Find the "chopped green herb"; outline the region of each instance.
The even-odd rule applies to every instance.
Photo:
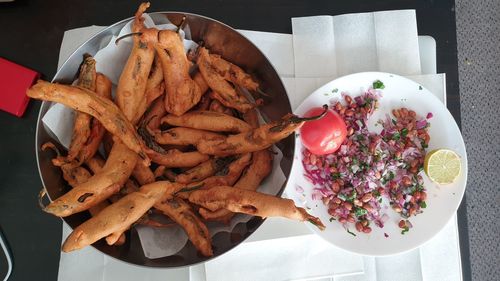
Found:
[[[395,125],[397,124],[397,123],[395,119],[391,119],[394,126]]]
[[[422,90],[423,88],[423,87],[419,85],[419,90]]]
[[[408,133],[408,129],[407,128],[403,128],[401,131],[401,135],[402,137],[406,137]]]
[[[362,208],[356,208],[355,211],[355,215],[358,217],[365,215],[368,213],[366,209]]]
[[[426,202],[425,201],[421,201],[419,205],[420,205],[421,208],[426,208],[427,206]]]
[[[392,136],[392,139],[395,140],[399,140],[401,137],[399,132],[395,132]]]
[[[362,107],[369,108],[374,101],[374,99],[369,97],[366,97],[363,105],[362,106]]]
[[[360,141],[364,141],[365,139],[365,137],[364,136],[360,134],[361,135],[357,135],[357,140]]]
[[[341,193],[340,192],[337,196],[338,198],[344,201],[348,200],[347,199],[347,196],[345,194]]]
[[[352,165],[358,165],[359,164],[359,160],[357,158],[353,158],[351,162],[352,162]]]
[[[377,80],[373,82],[373,89],[384,89],[385,87],[385,86],[382,81],[378,80]]]
[[[339,91],[338,88],[334,88],[332,91],[332,93],[337,93]]]
[[[423,146],[421,147],[425,149],[428,148],[428,144],[427,144],[424,142],[423,141],[421,145]]]
[[[332,217],[330,217],[329,220],[331,222],[335,221],[336,219]]]
[[[360,170],[368,170],[370,167],[367,163],[363,162],[358,166],[360,166]]]
[[[357,196],[357,193],[354,189],[350,196],[345,200],[349,201],[353,201]]]
[[[395,176],[395,174],[391,171],[390,170],[388,180],[393,180]]]
[[[346,231],[350,234],[354,236],[356,236],[356,234],[352,232],[347,228],[346,227]]]
[[[379,198],[378,201],[380,203],[382,203],[382,198]]]
[[[377,190],[373,192],[373,194],[375,197],[379,197],[380,196],[380,192]]]
[[[412,194],[416,191],[417,187],[418,186],[414,185],[410,187],[408,194]]]
[[[401,232],[402,236],[403,235],[407,232],[409,231],[409,227],[407,225]]]
[[[336,172],[338,173],[332,173],[331,175],[331,179],[334,180],[339,179],[341,176],[340,172]]]
[[[368,151],[368,147],[366,145],[362,144],[360,146],[361,151],[365,153],[369,152]]]

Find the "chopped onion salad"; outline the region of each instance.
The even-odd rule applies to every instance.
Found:
[[[419,118],[414,111],[404,108],[392,110],[393,118],[387,114],[384,120],[378,120],[383,129],[379,134],[369,131],[367,127],[368,120],[377,107],[381,92],[375,89],[380,88],[375,82],[373,87],[360,96],[353,98],[343,93],[344,102],[338,101],[331,107],[341,115],[347,126],[348,137],[342,144],[337,152],[320,156],[310,153],[307,149],[303,150],[303,164],[306,176],[315,186],[312,194],[313,200],[322,200],[328,207],[328,213],[346,227],[352,222],[358,232],[371,233],[372,223],[381,228],[389,218],[382,206],[382,199],[386,198],[393,210],[400,214],[403,219],[399,224],[403,234],[411,228],[411,224],[407,219],[422,212],[426,205],[427,194],[420,173],[423,169],[425,154],[430,138],[428,132],[430,113],[424,118]]]

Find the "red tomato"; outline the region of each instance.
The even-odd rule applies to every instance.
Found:
[[[324,117],[318,120],[308,121],[300,128],[300,137],[304,146],[312,153],[318,155],[322,155],[335,152],[340,146],[345,139],[347,134],[346,126],[344,121],[337,112],[329,109]],[[309,110],[304,116],[305,117],[317,116],[325,110],[321,107],[317,107]]]

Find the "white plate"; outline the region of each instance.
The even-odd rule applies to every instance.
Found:
[[[423,213],[409,218],[414,227],[403,236],[397,224],[401,217],[390,208],[385,210],[390,219],[386,222],[384,228],[379,228],[372,223],[372,232],[368,234],[357,233],[353,224],[349,224],[349,228],[356,236],[349,234],[343,226],[336,221],[330,222],[326,207],[321,200],[312,200],[311,193],[314,186],[303,176],[302,153],[303,148],[300,138],[296,138],[295,157],[291,173],[292,177],[285,193],[300,206],[311,208],[307,211],[320,218],[326,226],[326,230],[321,231],[312,225],[308,224],[311,229],[322,238],[334,245],[349,251],[365,255],[381,256],[395,254],[414,249],[430,239],[442,229],[455,213],[462,199],[466,187],[467,171],[467,160],[465,146],[457,124],[448,110],[434,95],[417,83],[408,79],[394,74],[375,72],[368,72],[354,74],[342,77],[328,83],[311,94],[296,110],[294,114],[302,115],[310,108],[328,104],[333,100],[341,99],[341,93],[345,92],[354,97],[360,95],[371,86],[374,81],[381,80],[386,87],[382,91],[382,96],[379,100],[379,107],[370,119],[369,128],[375,131],[380,131],[380,127],[373,126],[378,120],[395,108],[406,107],[412,109],[420,116],[425,117],[428,112],[433,112],[433,117],[429,120],[431,124],[429,131],[431,138],[428,151],[439,148],[448,148],[454,150],[461,158],[461,173],[453,184],[440,186],[430,181],[423,171],[424,185],[427,190],[427,208],[423,209]],[[295,186],[301,186],[305,192],[299,192]],[[384,232],[390,236],[385,237]]]

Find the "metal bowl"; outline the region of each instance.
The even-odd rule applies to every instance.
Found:
[[[220,22],[200,15],[178,12],[160,12],[149,14],[156,24],[171,22],[178,25],[184,15],[190,28],[192,39],[197,42],[201,41],[213,52],[221,55],[230,61],[242,67],[253,75],[260,83],[262,90],[269,96],[262,96],[264,104],[260,109],[264,119],[275,120],[290,112],[291,108],[287,94],[277,73],[269,61],[257,47],[234,29]],[[177,255],[155,259],[150,259],[145,257],[136,231],[132,230],[127,235],[127,242],[121,246],[109,246],[102,240],[95,243],[93,247],[106,254],[119,260],[129,263],[143,266],[164,268],[186,266],[206,261],[211,258],[200,256],[190,241]],[[48,133],[41,120],[51,105],[51,102],[43,102],[38,116],[36,136],[36,145],[37,161],[42,182],[50,199],[57,198],[69,190],[69,186],[64,182],[60,170],[51,164],[54,153],[47,151],[41,151],[40,146],[47,141],[55,141],[53,137]],[[133,18],[129,18],[114,24],[94,36],[83,44],[73,53],[56,74],[53,81],[63,83],[70,83],[74,80],[83,55],[87,53],[93,55],[99,50],[108,44],[112,36],[117,34],[126,23]],[[263,223],[264,219],[255,217],[246,223],[234,228],[233,233],[218,233],[213,238],[214,258],[236,247],[247,238]],[[293,135],[277,144],[283,153],[283,158],[280,164],[285,176],[289,175],[293,158],[294,144]],[[82,212],[62,219],[69,225],[74,228],[89,218],[88,212]],[[285,185],[283,185],[277,195],[281,195]]]

